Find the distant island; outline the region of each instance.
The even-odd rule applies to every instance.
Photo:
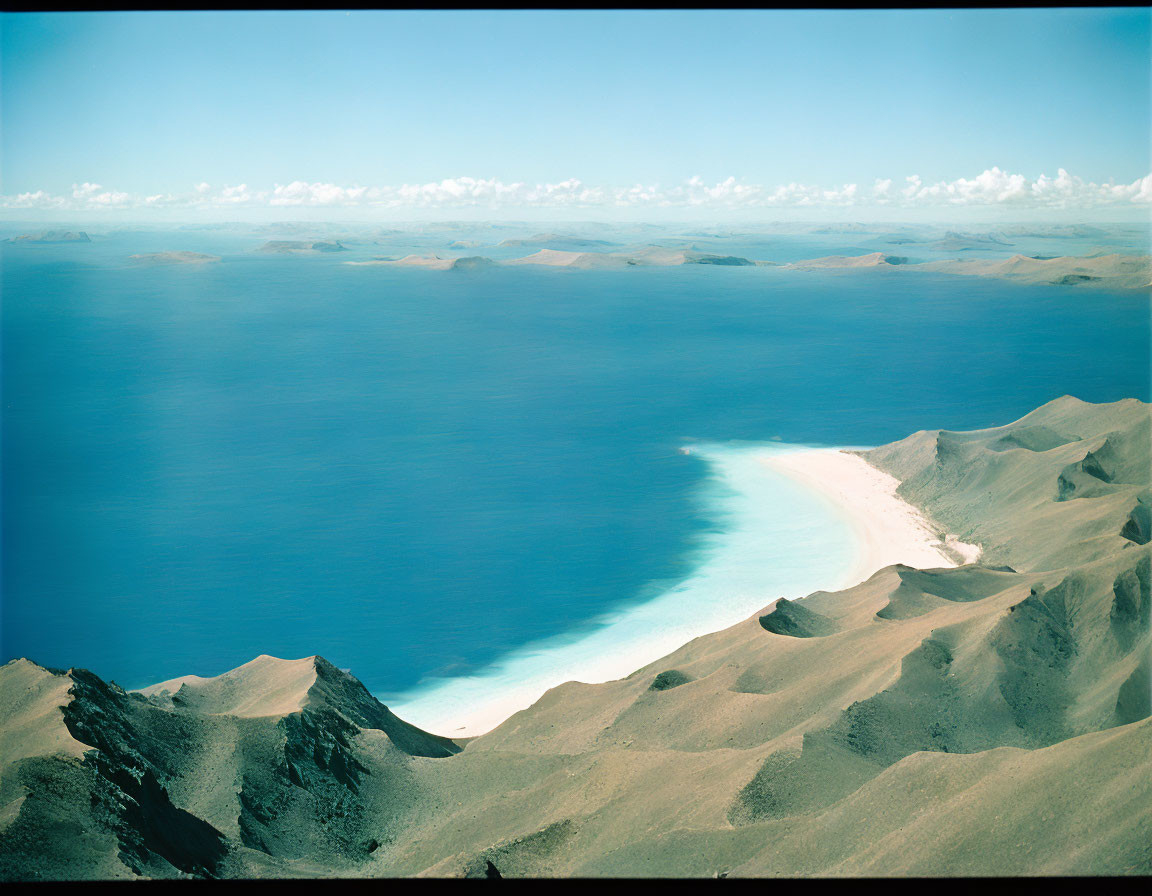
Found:
[[[1152,286],[1152,260],[1149,256],[1110,254],[1085,257],[1060,256],[1048,258],[1017,255],[1005,260],[974,259],[970,260],[929,262],[916,266],[920,270],[985,277],[994,277],[1022,282],[1061,285],[1086,285],[1125,289],[1146,289]]]
[[[348,251],[339,241],[304,241],[274,240],[266,243],[257,250],[261,253],[272,254],[315,254]]]
[[[129,257],[140,265],[164,265],[183,264],[198,265],[219,262],[222,257],[215,255],[186,251],[169,251],[156,253],[136,254]]]
[[[657,247],[647,247],[633,252],[615,253],[584,252],[543,249],[529,256],[511,260],[507,264],[521,264],[587,268],[642,266],[675,266],[689,264],[708,264],[738,266],[751,266],[759,263],[738,256],[718,255]]]
[[[573,250],[588,248],[599,248],[612,247],[620,244],[611,241],[581,237],[555,233],[540,233],[524,239],[507,239],[500,242],[498,247],[536,247],[552,249]]]
[[[997,278],[1025,283],[1070,286],[1084,285],[1123,289],[1148,289],[1152,284],[1152,258],[1145,255],[1106,254],[1082,257],[1062,256],[1044,258],[1017,254],[1007,259],[969,259],[910,263],[910,259],[877,252],[861,256],[832,256],[793,263],[787,267],[798,270],[888,268],[899,266],[902,270]]]
[[[12,243],[87,243],[92,241],[86,232],[56,231],[45,231],[39,233],[27,234],[12,238],[4,241]]]
[[[860,254],[835,254],[790,261],[771,260],[772,242],[762,239],[772,228],[744,233],[736,230],[713,233],[672,231],[654,243],[629,243],[556,232],[545,232],[493,242],[472,238],[441,242],[448,250],[357,258],[371,246],[394,246],[405,249],[425,243],[427,230],[447,229],[449,225],[426,225],[418,231],[324,227],[302,224],[257,225],[249,231],[340,233],[340,239],[273,239],[249,251],[264,255],[303,256],[352,255],[344,264],[363,267],[390,266],[437,271],[462,271],[527,266],[581,270],[698,266],[775,268],[784,271],[890,270],[993,278],[1025,284],[1124,290],[1152,289],[1152,256],[1131,251],[1138,245],[1133,233],[1083,225],[1007,226],[1000,231],[975,233],[914,228],[909,225],[844,224],[815,227],[806,231],[817,236],[847,235],[865,245],[900,247],[899,254],[887,248]],[[219,255],[190,251],[135,253],[130,258],[137,265],[198,265],[223,261]],[[53,231],[25,234],[4,241],[11,244],[63,244],[92,242],[86,231]],[[769,258],[747,256],[723,250],[760,242],[768,248]],[[506,250],[536,248],[527,254],[462,254],[483,246]],[[1070,240],[1090,241],[1088,254],[1063,254]],[[1031,242],[1031,255],[1019,251],[1009,255],[1015,243]],[[1049,254],[1038,254],[1035,247],[1051,248]],[[633,236],[650,228],[636,227]],[[1051,247],[1043,247],[1044,241],[1055,241]]]
[[[833,255],[792,263],[786,267],[798,270],[811,270],[880,267],[884,267],[908,264],[908,258],[887,255],[880,252],[875,252],[866,255],[854,256]]]
[[[396,258],[380,257],[370,260],[344,262],[350,265],[385,265],[440,270],[476,269],[497,266],[535,266],[581,270],[596,270],[693,265],[777,267],[782,270],[811,271],[899,269],[910,272],[923,272],[996,278],[1023,283],[1120,289],[1146,289],[1152,286],[1152,256],[1103,253],[1086,256],[1030,256],[1019,254],[1006,258],[972,258],[926,261],[879,251],[858,255],[831,255],[782,264],[774,261],[754,260],[741,256],[662,246],[644,246],[626,251],[584,251],[543,248],[529,255],[501,260],[480,256],[409,255]],[[271,249],[265,250],[295,254],[317,254],[313,244],[302,243],[306,248]]]
[[[352,261],[345,264],[365,266],[377,265],[424,268],[434,270],[451,270],[474,269],[492,266],[496,263],[487,257],[475,256],[452,258],[442,258],[438,256],[420,256],[410,255],[397,259],[379,258],[368,261]]]
[[[614,253],[567,251],[552,249],[542,249],[530,255],[499,262],[483,256],[472,256],[456,258],[443,258],[437,255],[425,256],[411,255],[396,259],[380,258],[369,261],[348,261],[349,265],[391,265],[439,270],[486,267],[498,264],[509,266],[534,265],[580,269],[610,269],[637,266],[673,266],[689,264],[738,266],[773,265],[769,262],[756,262],[737,256],[716,255],[652,247],[632,253]]]
[[[926,244],[937,251],[956,251],[967,252],[981,249],[1011,247],[1012,243],[995,234],[974,234],[948,231],[942,239],[936,240]]]

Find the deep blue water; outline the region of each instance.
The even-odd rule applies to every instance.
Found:
[[[424,677],[472,671],[528,641],[569,630],[642,593],[650,583],[687,575],[696,539],[711,525],[693,498],[702,469],[677,452],[684,439],[880,444],[925,428],[969,429],[1006,423],[1067,392],[1091,402],[1150,396],[1148,294],[1022,286],[989,280],[891,272],[793,273],[767,268],[688,267],[607,272],[512,268],[463,273],[346,266],[340,257],[283,258],[236,255],[208,268],[134,268],[77,247],[20,247],[3,254],[3,660],[23,654],[49,666],[85,666],[130,688],[184,673],[216,674],[263,653],[292,657],[321,653],[383,694],[401,691]]]

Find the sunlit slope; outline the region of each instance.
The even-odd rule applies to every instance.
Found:
[[[924,431],[863,456],[902,481],[901,494],[958,536],[985,548],[981,563],[952,569],[885,568],[851,590],[774,603],[739,625],[695,640],[625,679],[598,685],[564,684],[463,749],[406,725],[371,698],[357,681],[319,658],[291,661],[262,657],[217,679],[186,677],[129,695],[83,671],[53,672],[19,660],[1,669],[0,873],[6,878],[207,875],[902,875],[1131,874],[1152,872],[1152,548],[1149,544],[1150,406],[1134,400],[1094,406],[1066,396],[1007,426],[975,432]]]
[[[559,687],[451,760],[451,789],[460,805],[427,820],[416,845],[394,851],[405,873],[429,863],[436,874],[476,870],[480,855],[508,873],[563,874],[904,874],[1130,873],[1150,868],[1152,732],[1149,727],[1149,547],[1130,519],[1149,483],[1149,407],[1135,400],[1095,406],[1065,397],[1006,427],[974,433],[921,433],[865,456],[906,481],[902,492],[954,531],[985,546],[988,564],[927,572],[892,566],[842,594],[816,594],[690,644],[621,682]],[[1105,457],[1085,497],[1074,497],[1061,483]],[[538,787],[507,773],[541,760],[556,758]],[[474,786],[474,800],[458,799]]]
[[[868,461],[903,481],[898,493],[926,511],[960,537],[985,545],[984,562],[1007,563],[1021,570],[1062,568],[1116,553],[1131,542],[1119,537],[1116,520],[1123,526],[1131,513],[1146,521],[1137,506],[1147,504],[1152,473],[1149,458],[1152,429],[1148,405],[1133,399],[1095,406],[1066,395],[1006,426],[974,432],[925,431],[863,454]],[[1136,543],[1148,543],[1147,524],[1132,534]]]

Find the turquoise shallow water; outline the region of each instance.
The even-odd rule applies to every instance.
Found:
[[[766,268],[693,267],[599,272],[511,268],[462,273],[345,266],[336,258],[259,258],[188,238],[179,248],[220,252],[226,261],[207,268],[131,268],[124,247],[10,247],[3,250],[3,659],[22,654],[52,666],[86,665],[130,688],[183,673],[216,674],[263,653],[291,657],[320,653],[360,676],[377,694],[406,700],[422,680],[475,675],[533,643],[565,644],[701,575],[731,544],[733,502],[724,500],[720,467],[679,451],[689,440],[878,445],[922,428],[968,429],[1004,423],[1065,392],[1095,402],[1150,395],[1148,295],[1020,286],[989,280],[889,273],[793,273]],[[780,527],[758,544],[754,570],[779,570],[801,540]]]
[[[713,528],[696,540],[689,572],[679,580],[650,583],[636,599],[608,608],[591,624],[522,646],[485,668],[464,676],[432,677],[390,704],[401,716],[438,733],[482,734],[514,711],[528,707],[548,689],[569,680],[597,682],[620,678],[664,656],[697,636],[734,625],[779,596],[799,597],[819,589],[831,590],[849,585],[858,547],[848,518],[828,498],[798,484],[762,463],[766,456],[791,452],[805,447],[774,443],[760,444],[703,444],[690,447],[702,481],[694,491],[701,518],[711,521]]]

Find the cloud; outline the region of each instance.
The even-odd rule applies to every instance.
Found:
[[[1039,208],[1094,208],[1139,203],[1152,203],[1152,192],[1149,187],[1151,174],[1130,184],[1096,184],[1071,175],[1061,167],[1054,179],[1042,174],[1032,181],[1019,174],[1009,174],[996,166],[971,179],[960,178],[954,181],[925,184],[915,175],[906,179],[907,186],[903,191],[905,204],[913,206],[967,206],[994,205]]]
[[[454,177],[428,183],[391,186],[352,186],[299,180],[260,191],[244,183],[216,188],[202,181],[185,193],[134,194],[112,190],[91,181],[73,185],[70,194],[56,195],[41,190],[0,197],[0,208],[89,210],[105,208],[154,208],[305,207],[406,209],[451,208],[673,208],[748,210],[783,208],[892,207],[925,208],[981,207],[1081,209],[1152,204],[1152,173],[1129,184],[1088,182],[1059,168],[1055,177],[1042,174],[1034,178],[992,167],[973,177],[927,183],[916,173],[905,177],[900,188],[892,178],[876,178],[871,190],[861,190],[855,182],[829,188],[794,182],[772,186],[743,182],[732,176],[711,185],[697,175],[672,186],[639,183],[629,186],[588,185],[575,178],[549,183],[504,182],[495,178]]]
[[[2,207],[13,208],[36,208],[47,209],[67,207],[68,201],[63,197],[55,196],[42,190],[22,193],[13,196],[3,197]]]
[[[923,184],[918,177],[908,179],[909,186],[904,191],[905,198],[913,204],[966,205],[990,205],[1021,202],[1029,197],[1028,182],[1024,175],[1007,173],[995,166],[970,180],[965,178],[928,185]]]
[[[73,201],[92,208],[109,207],[124,207],[138,203],[138,198],[124,192],[106,190],[99,184],[85,182],[79,185],[73,184],[72,195]]]
[[[268,198],[268,204],[272,206],[297,206],[302,205],[325,206],[346,206],[358,204],[362,197],[367,193],[367,189],[362,187],[343,188],[334,184],[318,183],[309,184],[303,181],[296,181],[286,185],[275,185]]]
[[[251,204],[257,197],[250,192],[246,184],[241,184],[236,186],[226,186],[213,196],[209,197],[208,204],[213,205],[224,205]]]
[[[1134,183],[1137,188],[1136,194],[1132,197],[1131,201],[1136,202],[1152,204],[1152,174],[1149,174]]]

